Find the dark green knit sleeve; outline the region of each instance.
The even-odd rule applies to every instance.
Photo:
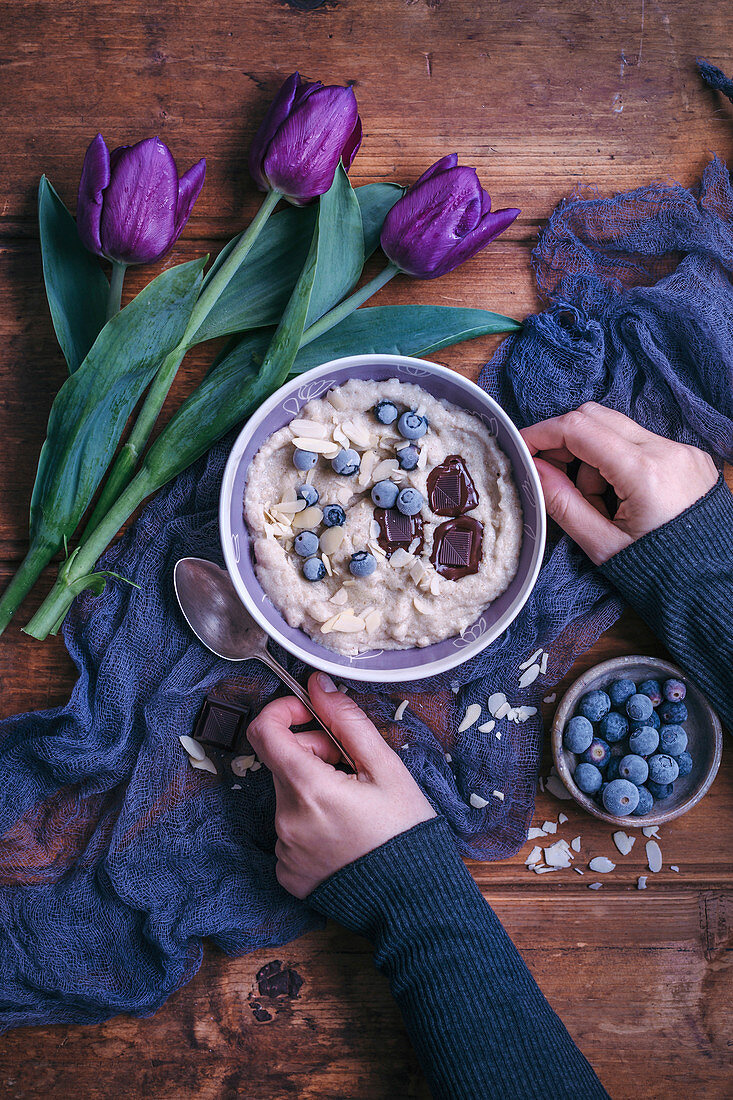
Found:
[[[387,977],[432,1092],[440,1100],[607,1100],[607,1095],[590,1066],[548,1004],[495,914],[485,901],[457,853],[453,836],[444,818],[438,817],[410,829],[331,876],[308,897],[308,904],[345,927],[365,935],[374,946],[376,967]]]
[[[660,638],[680,665],[699,686],[718,711],[729,730],[733,733],[733,497],[722,476],[713,488],[683,513],[625,548],[600,567],[606,577]]]

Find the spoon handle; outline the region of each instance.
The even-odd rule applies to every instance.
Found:
[[[302,687],[267,651],[256,654],[256,658],[269,667],[304,705],[315,718],[318,725],[327,735],[340,752],[344,760],[355,773],[357,770],[355,764],[346,751],[334,735],[323,722],[316,712],[307,693]]]

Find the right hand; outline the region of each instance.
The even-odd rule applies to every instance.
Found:
[[[682,513],[711,489],[719,476],[712,458],[705,451],[652,434],[621,413],[590,401],[576,410],[523,429],[521,433],[534,459],[541,481],[548,513],[597,565],[604,562],[636,540]],[[602,498],[609,486],[615,492],[620,504],[611,518]],[[574,484],[567,476],[566,466],[576,458],[582,461]]]
[[[276,795],[276,872],[279,883],[294,896],[304,898],[331,874],[409,828],[437,815],[398,755],[386,744],[376,727],[352,699],[338,691],[329,677],[321,673],[310,676],[308,691],[315,710],[357,764],[358,774],[348,774],[335,768],[341,757],[338,749],[324,732],[294,733],[290,727],[312,721],[310,713],[295,697],[279,698],[265,706],[248,728],[247,738],[260,759],[272,772]]]

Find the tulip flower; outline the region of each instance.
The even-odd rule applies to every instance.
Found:
[[[508,208],[492,212],[490,195],[481,187],[475,168],[458,166],[456,153],[443,158],[430,167],[392,208],[387,215],[381,233],[381,247],[391,263],[405,273],[420,279],[432,279],[447,273],[474,255],[507,228],[520,213],[520,209]]]
[[[285,81],[271,105],[253,140],[249,158],[250,173],[261,191],[274,190],[295,205],[304,205],[330,189],[340,159],[347,171],[361,143],[362,129],[353,89],[339,86],[324,86],[320,81],[304,82],[296,71]]]
[[[126,265],[156,262],[168,251],[181,234],[203,185],[205,174],[205,159],[201,160],[179,178],[175,162],[169,148],[157,137],[144,140],[132,146],[121,146],[110,153],[102,136],[98,134],[90,145],[85,156],[80,183],[77,208],[77,226],[82,241],[89,250],[114,262]]]

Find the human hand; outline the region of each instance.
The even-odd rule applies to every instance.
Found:
[[[602,563],[633,542],[683,512],[713,487],[719,475],[712,459],[705,451],[652,434],[623,414],[590,401],[578,409],[523,429],[521,433],[533,456],[540,477],[548,513],[597,565]],[[620,502],[614,516],[610,516],[602,497],[610,486]],[[575,486],[566,474],[567,464],[578,458],[581,462]]]
[[[253,749],[272,773],[276,792],[276,875],[283,888],[302,899],[331,874],[409,828],[437,815],[397,754],[385,742],[374,725],[352,699],[340,692],[323,673],[311,675],[307,689],[315,709],[357,764],[358,774],[347,774],[334,768],[341,758],[337,747],[321,732],[294,733],[291,728],[313,720],[311,714],[295,697],[280,698],[267,705],[248,727],[247,737]]]

